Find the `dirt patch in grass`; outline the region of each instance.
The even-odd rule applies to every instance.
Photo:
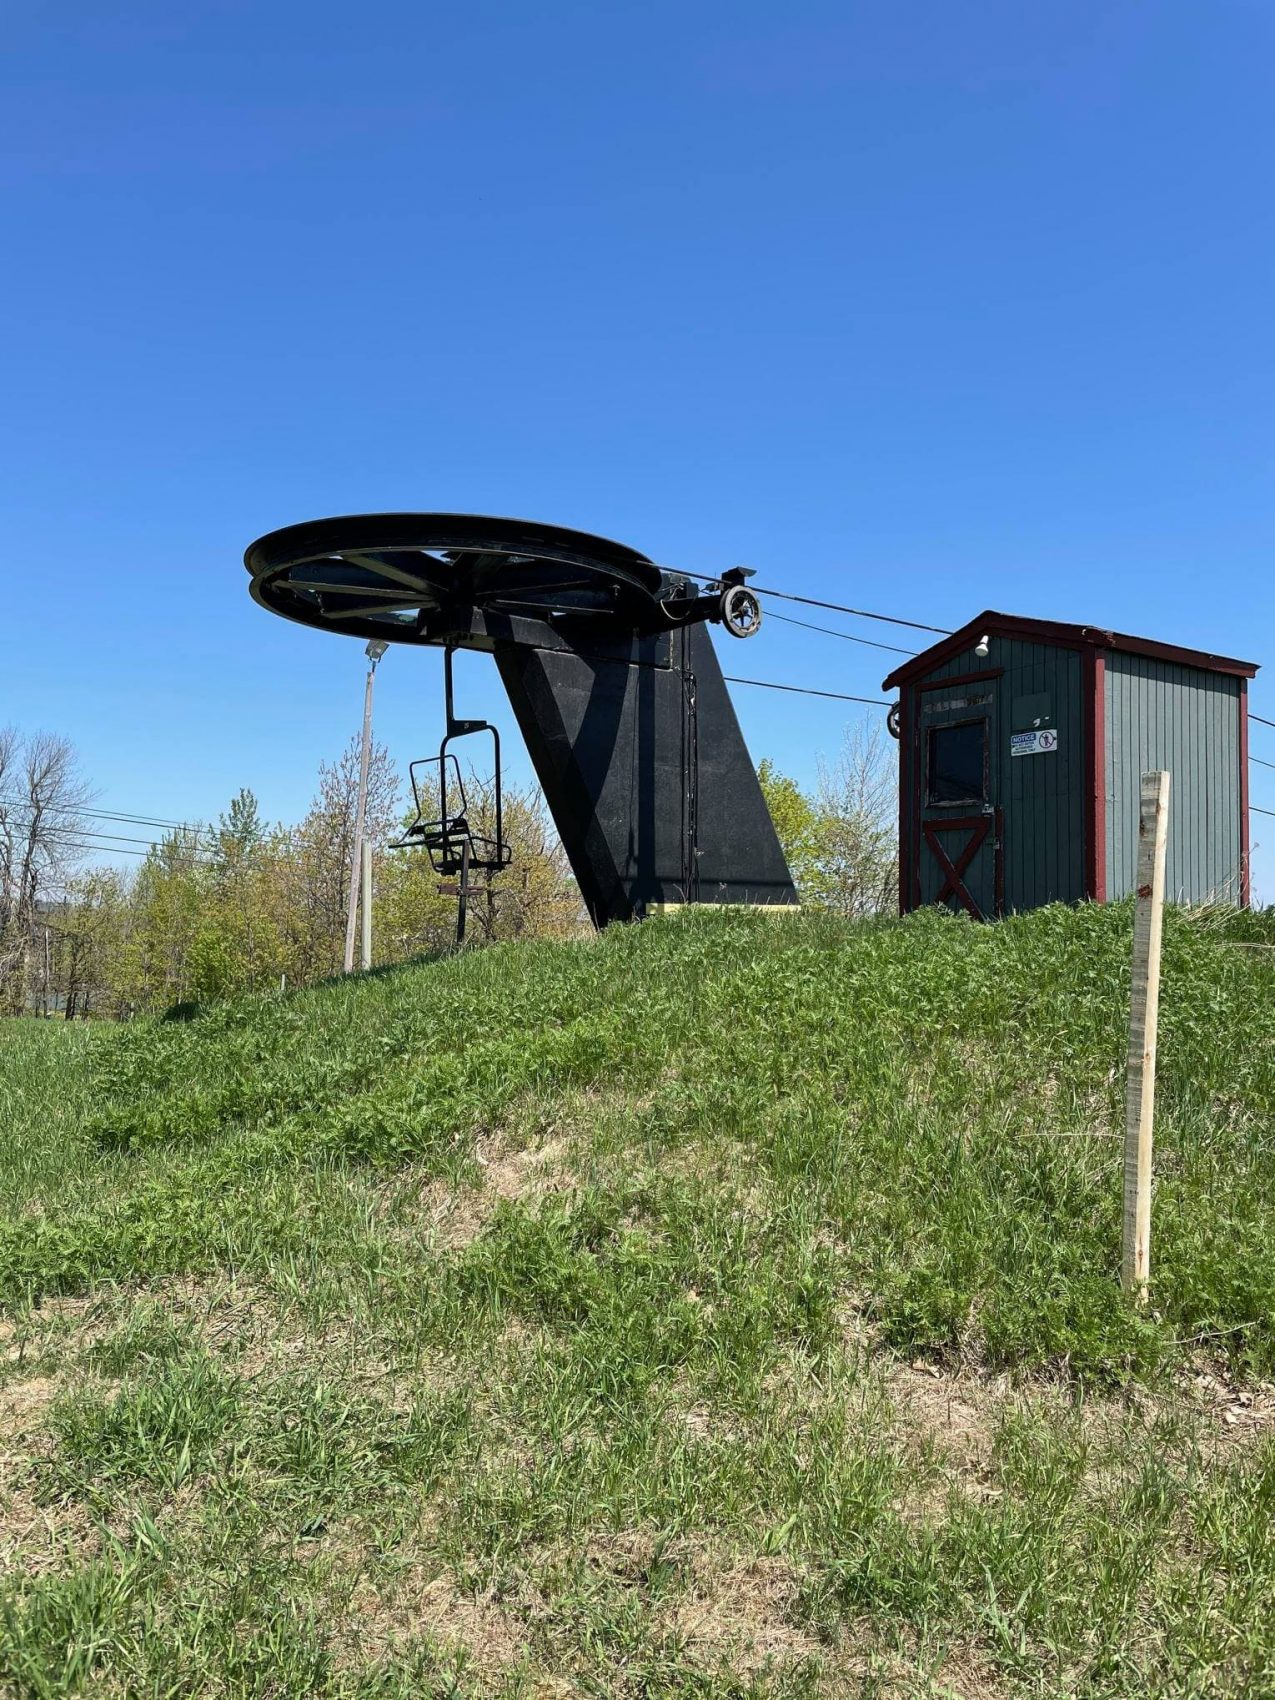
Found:
[[[1206,1440],[1215,1448],[1259,1441],[1275,1432],[1275,1384],[1268,1382],[1238,1382],[1230,1373],[1226,1361],[1201,1358],[1180,1372],[1175,1379],[1177,1388],[1204,1423]]]
[[[84,1505],[77,1501],[54,1505],[40,1504],[29,1486],[24,1485],[0,1494],[0,1578],[11,1576],[34,1576],[76,1565],[101,1553],[101,1531]]]
[[[492,1590],[478,1593],[464,1591],[450,1572],[423,1564],[406,1569],[388,1582],[362,1578],[351,1592],[336,1639],[339,1661],[347,1665],[370,1662],[403,1652],[426,1640],[447,1655],[458,1659],[466,1670],[491,1678],[515,1666],[526,1654],[526,1638],[520,1621],[498,1603]]]
[[[564,1173],[564,1161],[569,1141],[563,1137],[555,1137],[542,1144],[503,1154],[499,1146],[485,1150],[481,1145],[475,1153],[475,1160],[484,1172],[485,1189],[500,1198],[517,1200],[527,1196],[562,1190],[567,1178]]]
[[[476,1185],[465,1186],[446,1181],[431,1181],[421,1188],[411,1212],[413,1233],[423,1223],[439,1250],[461,1250],[479,1236],[501,1201],[525,1201],[572,1189],[574,1181],[564,1161],[569,1141],[558,1137],[514,1151],[500,1141],[479,1142],[473,1157],[481,1177]]]
[[[39,1573],[57,1567],[60,1563],[98,1550],[98,1534],[86,1509],[77,1502],[66,1506],[39,1504],[34,1489],[34,1467],[37,1456],[48,1451],[49,1442],[45,1426],[46,1413],[62,1388],[55,1377],[38,1375],[9,1383],[0,1390],[0,1575]]]
[[[963,1648],[948,1652],[933,1679],[936,1695],[951,1700],[999,1700],[1006,1692],[1003,1682],[995,1672],[988,1657],[977,1648]]]
[[[267,1289],[242,1280],[214,1281],[181,1276],[156,1284],[149,1290],[173,1311],[174,1315],[198,1325],[209,1345],[250,1336],[275,1320],[278,1305]]]
[[[43,1375],[35,1375],[23,1379],[13,1380],[0,1388],[0,1466],[11,1464],[14,1448],[22,1457],[21,1442],[34,1433],[42,1430],[44,1414],[60,1390],[58,1379]]]
[[[983,1478],[990,1468],[996,1429],[1009,1392],[1001,1377],[989,1382],[965,1372],[953,1374],[923,1362],[893,1364],[885,1373],[885,1385],[899,1422],[911,1444],[920,1451],[928,1441],[946,1473],[967,1484]]]
[[[0,1366],[17,1365],[31,1375],[37,1366],[59,1363],[77,1352],[109,1329],[110,1304],[99,1295],[70,1297],[56,1296],[43,1298],[37,1306],[0,1321]]]
[[[797,1610],[801,1576],[791,1563],[781,1556],[759,1556],[740,1562],[725,1562],[706,1552],[695,1555],[690,1592],[670,1609],[667,1625],[693,1660],[709,1670],[727,1666],[738,1675],[750,1678],[764,1669],[802,1663],[820,1656],[820,1644],[798,1624]]]
[[[968,1459],[990,1451],[999,1411],[1008,1391],[1003,1381],[987,1382],[968,1374],[951,1374],[921,1361],[891,1365],[886,1375],[887,1388],[902,1416],[932,1432],[954,1459]]]

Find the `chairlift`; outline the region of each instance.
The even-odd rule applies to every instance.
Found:
[[[659,565],[635,549],[569,528],[493,516],[395,513],[336,517],[283,528],[258,539],[245,553],[253,598],[267,610],[311,627],[384,643],[445,649],[448,725],[438,757],[411,765],[415,813],[398,846],[423,848],[463,907],[469,887],[494,900],[494,876],[513,860],[503,834],[499,742],[488,722],[457,720],[452,710],[451,649],[492,654],[592,920],[599,926],[639,918],[654,906],[703,902],[791,907],[796,901],[792,880],[735,716],[708,628],[714,624],[734,639],[757,635],[763,612],[747,568],[734,567],[711,578]],[[477,732],[492,734],[496,768],[493,819],[471,815],[453,740]]]
[[[444,650],[446,731],[437,756],[418,759],[408,766],[416,816],[391,849],[424,848],[436,873],[449,880],[459,876],[459,886],[440,888],[459,899],[457,943],[463,942],[468,901],[473,892],[468,879],[473,870],[486,872],[489,893],[491,875],[507,867],[512,859],[512,846],[504,839],[502,771],[499,730],[484,720],[456,718],[453,703],[452,646]],[[457,739],[486,733],[491,735],[493,757],[494,835],[474,831],[459,760],[451,747]]]

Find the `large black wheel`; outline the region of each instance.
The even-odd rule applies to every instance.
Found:
[[[647,557],[623,545],[568,528],[504,518],[442,514],[381,514],[325,519],[286,527],[259,538],[244,553],[254,599],[270,610],[307,625],[360,637],[421,644],[437,643],[453,624],[467,621],[474,609],[486,614],[594,619],[640,627],[664,627],[659,601],[664,575]]]

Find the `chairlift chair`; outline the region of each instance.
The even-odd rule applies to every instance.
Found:
[[[503,836],[502,766],[498,728],[483,720],[456,718],[453,707],[452,646],[444,649],[446,731],[437,756],[412,761],[408,769],[417,816],[391,848],[425,848],[435,871],[448,878],[475,870],[496,872],[510,865],[513,850]],[[475,832],[469,818],[469,809],[459,762],[450,746],[460,738],[484,733],[491,734],[493,754],[494,836]]]

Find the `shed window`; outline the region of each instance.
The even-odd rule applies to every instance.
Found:
[[[929,803],[984,802],[987,794],[986,751],[986,719],[933,728],[929,732],[928,797]]]

